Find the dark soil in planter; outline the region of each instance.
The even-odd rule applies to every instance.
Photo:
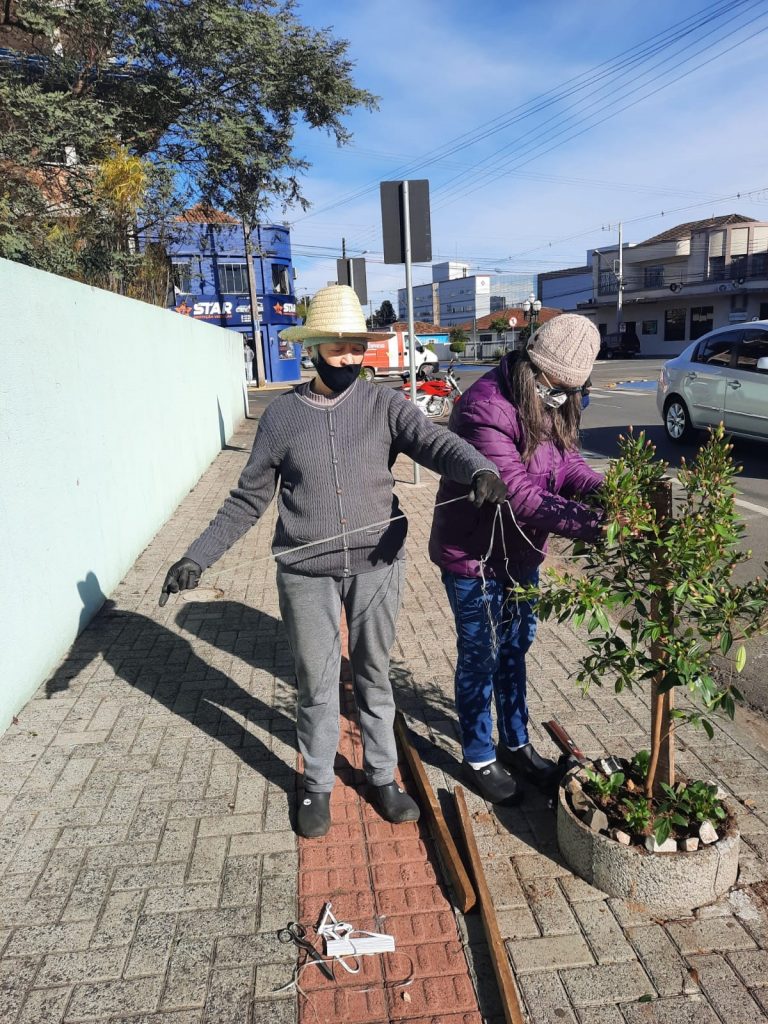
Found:
[[[664,800],[652,800],[651,805],[651,816],[648,825],[641,830],[632,829],[625,820],[623,801],[645,799],[645,780],[626,759],[618,758],[625,780],[614,794],[607,795],[600,793],[596,786],[586,776],[583,769],[576,773],[584,793],[595,807],[603,811],[608,820],[608,834],[615,830],[629,834],[632,844],[645,848],[645,840],[654,833],[654,818]],[[718,840],[733,834],[736,827],[736,820],[724,799],[721,803],[726,815],[723,819],[712,819],[711,823],[717,832]],[[679,842],[689,838],[698,838],[702,822],[692,819],[686,827],[672,821],[669,837]],[[681,784],[689,785],[691,781],[681,773],[677,773],[675,788]],[[574,814],[580,817],[579,809],[574,806],[573,793],[567,792],[568,802]],[[607,778],[601,771],[596,761],[587,766],[599,776]]]

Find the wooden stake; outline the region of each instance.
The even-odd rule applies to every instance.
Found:
[[[648,795],[662,796],[661,783],[673,786],[675,781],[674,735],[674,721],[671,715],[673,707],[673,691],[658,692],[664,674],[660,670],[651,681],[651,718],[652,760],[649,766],[648,788],[653,790]],[[665,479],[659,482],[652,499],[655,515],[662,528],[673,516],[671,480]],[[664,631],[671,629],[671,622],[661,621],[664,615],[662,609],[665,602],[654,595],[651,602],[650,619],[659,621]],[[650,646],[651,657],[660,662],[662,653],[659,643],[655,641]],[[655,582],[664,578],[664,565],[660,558],[658,568],[650,575]]]
[[[456,786],[454,790],[454,796],[467,854],[474,878],[480,910],[494,971],[499,988],[507,1024],[524,1024],[523,1018],[506,948],[501,936],[491,896],[489,891],[462,787]]]
[[[395,732],[421,798],[421,808],[425,813],[430,824],[433,837],[440,851],[442,863],[454,893],[458,909],[465,913],[476,905],[476,895],[447,824],[420,757],[412,743],[408,726],[401,712],[397,712],[395,719]]]

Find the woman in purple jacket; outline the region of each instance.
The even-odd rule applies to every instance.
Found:
[[[578,433],[583,390],[600,347],[597,328],[582,315],[563,314],[544,324],[533,336],[525,353],[505,355],[499,366],[471,385],[454,408],[449,425],[497,466],[510,497],[493,529],[496,510],[458,502],[435,510],[429,549],[431,558],[440,568],[456,622],[458,654],[455,681],[455,695],[464,754],[463,773],[485,799],[498,803],[514,803],[520,796],[513,773],[540,784],[547,781],[556,767],[553,762],[539,756],[528,739],[525,656],[536,633],[536,614],[529,603],[513,601],[508,589],[515,581],[522,584],[536,583],[550,533],[593,542],[601,533],[601,511],[579,500],[599,488],[602,478],[590,469],[578,452]],[[443,477],[436,501],[442,503],[460,494],[460,487]],[[495,701],[500,743],[493,747],[491,699]]]

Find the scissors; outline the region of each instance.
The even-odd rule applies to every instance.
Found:
[[[299,948],[305,950],[308,957],[318,963],[319,968],[328,979],[333,980],[335,975],[323,958],[306,938],[307,932],[303,925],[297,922],[290,922],[287,926],[281,929],[277,933],[278,940],[282,943],[293,943]]]

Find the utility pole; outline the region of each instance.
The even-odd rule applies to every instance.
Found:
[[[617,333],[621,333],[623,322],[623,225],[620,221],[618,225],[619,247],[619,259],[618,282],[616,323]]]
[[[253,262],[253,248],[251,240],[251,227],[248,221],[243,217],[242,226],[244,236],[250,305],[256,368],[256,382],[258,389],[266,386],[265,366],[260,327],[260,322],[258,308],[258,293]]]
[[[415,331],[413,301],[412,274],[412,258],[410,212],[409,181],[404,179],[402,187],[403,231],[405,266],[409,351],[410,389],[412,405],[416,409],[416,378],[415,355]],[[414,459],[413,466],[413,483],[417,486],[420,482],[420,466]]]
[[[342,259],[346,259],[346,244],[345,239],[346,238],[342,237]]]

